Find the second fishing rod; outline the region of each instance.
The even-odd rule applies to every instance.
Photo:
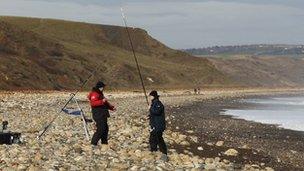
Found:
[[[101,67],[101,64],[99,64],[99,66],[92,72],[91,73],[87,79],[83,82],[78,90],[74,93],[72,93],[70,97],[61,109],[53,119],[42,129],[37,137],[37,139],[39,139],[43,136],[45,135],[45,134],[50,128],[54,122],[56,120],[66,107],[74,98],[77,94],[79,92],[83,89],[83,88],[88,82],[96,73]]]

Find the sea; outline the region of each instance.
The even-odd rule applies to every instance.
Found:
[[[267,98],[257,99],[259,98],[251,99],[246,99],[241,101],[244,103],[254,104],[255,108],[241,109],[232,109],[226,110],[223,114],[227,115],[231,115],[236,118],[245,119],[245,120],[258,122],[266,124],[274,124],[286,129],[289,129],[299,131],[304,131],[304,96],[296,96],[292,97],[277,97]]]

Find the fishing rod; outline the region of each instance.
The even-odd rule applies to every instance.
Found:
[[[133,54],[133,55],[137,68],[141,82],[142,88],[143,88],[143,92],[145,96],[147,105],[149,106],[149,103],[147,94],[143,79],[142,75],[138,61],[134,48],[133,43],[129,29],[128,25],[127,24],[127,20],[123,10],[123,8],[121,8],[122,17],[124,22],[125,27],[128,37],[129,41]]]
[[[37,137],[37,139],[39,139],[47,132],[54,122],[59,116],[70,102],[71,102],[78,92],[80,92],[83,88],[88,82],[95,73],[100,69],[101,65],[101,64],[92,72],[91,72],[90,76],[84,81],[80,87],[76,92],[71,94],[71,96],[67,102],[65,104],[58,113],[56,117],[53,118],[49,124],[44,127],[42,131]]]

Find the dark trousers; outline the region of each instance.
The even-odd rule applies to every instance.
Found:
[[[101,143],[104,144],[108,144],[108,134],[109,126],[108,128],[107,118],[105,118],[101,119],[95,120],[97,129],[92,138],[91,143],[91,144],[96,145],[97,145],[98,141],[101,140]]]
[[[158,146],[159,148],[159,149],[163,154],[167,154],[167,147],[162,136],[163,134],[163,132],[153,131],[151,132],[150,133],[150,137],[149,141],[150,145],[150,150],[153,152],[158,150]]]

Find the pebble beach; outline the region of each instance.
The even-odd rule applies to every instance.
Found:
[[[215,170],[260,170],[271,171],[275,169],[273,164],[268,165],[266,161],[250,162],[250,160],[235,160],[235,158],[249,151],[255,152],[255,146],[243,144],[243,150],[232,144],[233,141],[211,137],[202,139],[199,132],[195,128],[178,124],[185,124],[179,119],[180,115],[179,110],[186,106],[190,106],[206,100],[215,100],[231,98],[241,98],[250,95],[261,95],[285,93],[297,93],[299,89],[274,89],[270,90],[260,89],[250,89],[246,90],[218,90],[202,91],[200,95],[195,95],[188,91],[160,91],[161,99],[167,108],[166,112],[168,127],[164,134],[169,150],[169,162],[164,162],[160,160],[161,153],[153,153],[149,152],[148,136],[149,137],[148,107],[143,96],[139,93],[133,92],[104,92],[108,99],[117,107],[117,111],[111,114],[109,121],[109,144],[93,148],[85,137],[81,117],[68,115],[64,113],[59,113],[65,102],[70,96],[68,92],[0,92],[0,105],[1,123],[5,118],[9,123],[9,130],[22,133],[22,144],[0,145],[0,170],[28,170],[32,171],[49,170],[132,170]],[[91,117],[90,107],[86,98],[88,92],[82,92],[76,96],[87,117]],[[50,129],[39,141],[36,137],[41,129],[57,115],[59,115]],[[209,147],[216,147],[217,153],[198,153]],[[94,131],[95,127],[92,123],[87,125],[91,136]],[[187,110],[182,110],[183,114],[187,116]]]

